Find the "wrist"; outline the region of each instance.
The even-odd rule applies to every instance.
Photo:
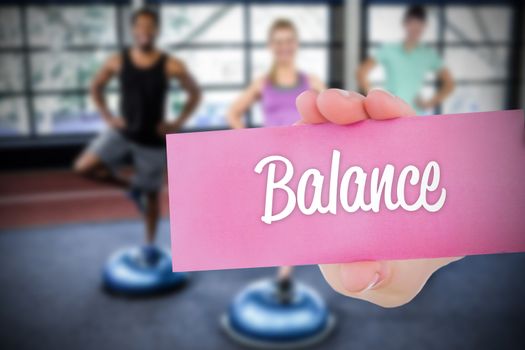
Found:
[[[101,113],[102,118],[108,123],[111,123],[115,118],[111,113],[107,112],[103,113],[105,112]]]
[[[182,128],[185,122],[185,119],[179,117],[179,118],[170,123],[171,126],[178,129]]]
[[[430,103],[431,107],[434,107],[440,104],[441,102],[441,98],[437,97],[439,96],[435,96],[429,101],[429,105]]]

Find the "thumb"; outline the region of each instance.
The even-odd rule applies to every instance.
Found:
[[[441,258],[437,259],[402,260],[388,261],[369,261],[344,264],[320,265],[323,276],[333,289],[341,294],[370,302],[385,307],[396,307],[407,303],[413,299],[421,290],[430,276],[440,268],[462,258]]]

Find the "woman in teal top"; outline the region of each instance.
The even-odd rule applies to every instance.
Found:
[[[402,43],[386,44],[379,49],[374,56],[367,59],[359,68],[357,78],[361,89],[367,93],[371,87],[368,77],[371,70],[379,63],[384,69],[386,74],[385,89],[406,101],[415,109],[418,114],[423,114],[425,110],[433,108],[444,101],[454,89],[454,81],[448,69],[444,67],[442,60],[434,50],[422,44],[421,39],[426,26],[426,10],[420,6],[413,6],[406,11],[403,22],[405,33],[405,39]],[[428,73],[436,73],[441,83],[440,87],[434,96],[426,101],[420,97],[420,92],[423,86],[425,78]]]

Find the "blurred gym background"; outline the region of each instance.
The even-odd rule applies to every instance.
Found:
[[[100,269],[112,251],[141,240],[143,229],[133,207],[119,191],[95,185],[73,175],[69,169],[74,157],[103,125],[89,96],[89,83],[95,71],[109,55],[130,43],[129,16],[133,7],[146,4],[158,9],[162,22],[159,46],[183,59],[203,89],[203,100],[184,131],[227,129],[225,110],[248,83],[268,70],[271,61],[265,43],[268,27],[275,18],[289,18],[298,26],[301,43],[299,66],[320,77],[331,87],[356,89],[355,71],[360,62],[383,43],[402,40],[401,18],[407,4],[425,4],[430,17],[424,41],[438,51],[457,82],[452,96],[432,113],[453,113],[522,108],[525,104],[525,5],[518,1],[376,1],[372,0],[322,1],[98,1],[66,0],[62,1],[0,1],[0,291],[0,347],[5,348],[144,348],[213,349],[238,348],[221,334],[217,322],[235,293],[251,280],[272,274],[267,268],[196,273],[190,286],[177,294],[142,300],[121,299],[105,294],[100,289]],[[492,348],[525,349],[524,253],[498,256],[469,257],[433,277],[425,290],[410,305],[389,311],[363,302],[340,297],[328,288],[315,267],[299,267],[297,277],[317,288],[340,321],[336,332],[317,348],[323,349]],[[169,118],[177,116],[185,96],[173,85],[167,107]],[[108,101],[117,112],[119,86],[115,81],[108,90]],[[257,105],[247,115],[249,127],[261,126],[261,113]],[[423,94],[431,95],[437,84],[433,76],[428,76]],[[374,84],[381,86],[384,74],[380,67],[372,73]],[[161,225],[161,242],[169,243],[167,220]]]

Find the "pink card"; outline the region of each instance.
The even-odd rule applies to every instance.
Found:
[[[525,130],[522,110],[424,117],[403,118],[386,121],[369,120],[348,126],[324,125],[236,130],[168,135],[167,140],[169,197],[173,269],[179,271],[348,262],[366,260],[426,258],[525,251]]]

